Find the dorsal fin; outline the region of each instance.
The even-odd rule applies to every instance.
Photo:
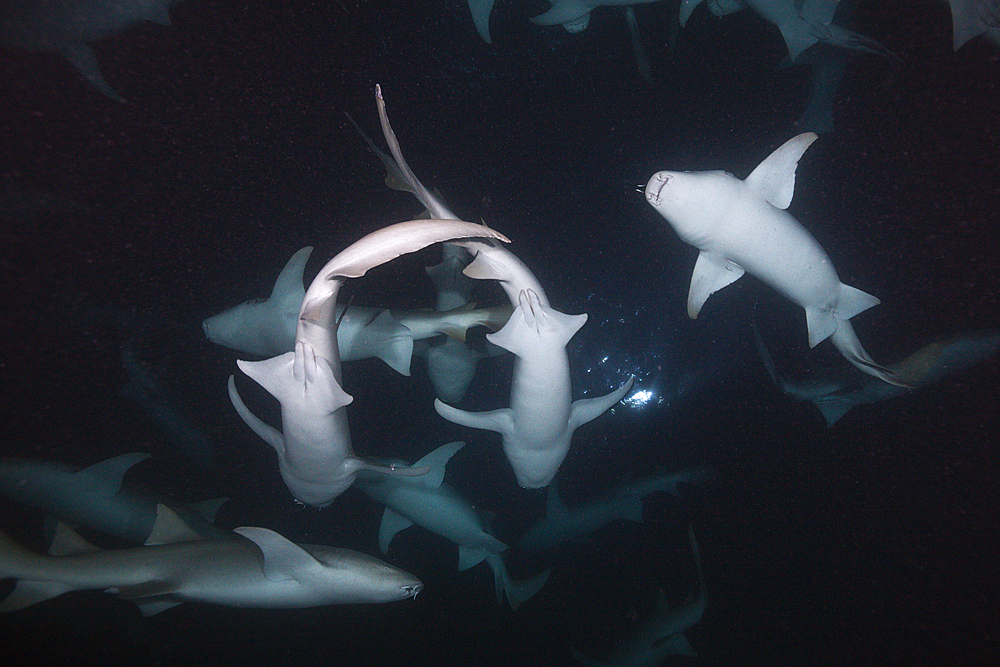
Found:
[[[50,555],[57,556],[73,555],[100,551],[100,548],[94,545],[81,536],[66,524],[61,521],[57,521],[54,534],[48,552]]]
[[[291,579],[299,580],[302,575],[323,566],[316,558],[300,547],[273,531],[258,527],[239,527],[234,531],[255,543],[263,553],[263,574],[269,581],[279,582]]]
[[[99,483],[93,488],[97,493],[105,494],[109,497],[115,495],[120,491],[124,475],[136,464],[150,457],[147,453],[130,453],[111,458],[82,469],[75,473],[79,478],[89,477]]]
[[[199,540],[204,538],[192,529],[171,509],[162,503],[158,503],[155,522],[151,531],[145,542],[145,545],[169,544]]]
[[[300,305],[305,293],[303,282],[304,269],[313,249],[313,246],[306,246],[294,253],[280,272],[270,295],[271,299],[281,299],[293,294],[300,294],[299,301],[296,308]]]

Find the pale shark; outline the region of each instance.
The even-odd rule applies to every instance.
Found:
[[[88,82],[109,98],[118,102],[125,101],[103,78],[96,59],[88,43],[108,38],[123,32],[143,21],[150,21],[166,26],[170,25],[169,8],[180,0],[5,0],[0,14],[0,46],[31,51],[58,53],[68,60]]]
[[[895,61],[899,58],[875,40],[833,23],[840,0],[728,0],[720,1],[708,0],[709,9],[716,15],[728,14],[749,6],[766,21],[777,27],[785,42],[791,59],[795,60],[807,49],[818,43],[825,43],[844,48],[872,53]],[[693,10],[704,0],[681,0],[679,13],[680,23],[684,27]]]
[[[360,475],[356,484],[365,494],[386,506],[379,531],[379,543],[382,553],[386,553],[393,538],[398,532],[416,524],[459,545],[459,571],[463,571],[485,560],[493,570],[499,603],[504,594],[515,611],[523,602],[533,596],[544,584],[548,575],[548,571],[524,581],[511,580],[501,554],[507,549],[506,545],[493,536],[481,514],[454,490],[443,483],[446,465],[453,455],[465,445],[462,441],[442,445],[414,463],[414,467],[428,466],[431,470],[426,475],[410,478],[376,475]]]
[[[273,531],[257,527],[236,528],[239,539],[185,541],[163,545],[111,550],[96,549],[62,524],[49,555],[36,554],[22,547],[0,531],[0,577],[20,579],[19,586],[0,606],[0,610],[12,611],[73,590],[108,590],[137,603],[154,602],[154,612],[178,602],[190,601],[237,607],[300,608],[336,604],[389,602],[414,597],[423,587],[416,577],[365,554],[333,547],[295,544]],[[161,504],[160,515],[170,512]]]
[[[701,620],[707,605],[706,587],[698,545],[695,539],[693,528],[689,526],[689,537],[699,579],[699,591],[689,602],[677,607],[670,607],[661,589],[653,613],[634,632],[619,643],[619,647],[608,661],[599,661],[572,649],[572,653],[577,660],[588,667],[659,667],[668,656],[678,654],[695,658],[696,654],[683,633]]]
[[[827,253],[800,223],[785,210],[792,200],[797,162],[818,135],[806,132],[781,145],[743,181],[724,171],[698,172],[659,171],[650,178],[645,189],[646,200],[674,229],[680,238],[700,250],[692,277],[687,306],[689,317],[696,318],[708,297],[748,272],[805,309],[810,348],[829,338],[836,349],[855,367],[891,384],[910,387],[910,381],[874,362],[859,342],[849,319],[879,303],[879,299],[842,283]]]
[[[572,401],[568,356],[564,346],[586,321],[587,315],[566,315],[552,308],[542,287],[529,268],[503,247],[490,241],[472,240],[454,242],[470,251],[475,259],[462,271],[472,279],[497,279],[515,308],[505,326],[500,331],[486,336],[488,341],[515,354],[510,408],[479,413],[465,412],[435,399],[435,408],[442,417],[457,424],[502,433],[505,453],[514,470],[518,483],[527,488],[542,488],[550,482],[567,454],[574,430],[605,412],[622,399],[631,388],[634,378],[630,379],[616,391],[602,397]],[[418,180],[404,159],[397,139],[389,124],[381,91],[377,89],[377,102],[384,134],[396,164],[415,194],[434,216],[450,213]]]
[[[427,469],[398,468],[373,466],[354,455],[345,407],[353,400],[342,388],[341,363],[338,346],[335,307],[340,287],[346,279],[363,276],[369,270],[399,256],[442,241],[465,237],[484,237],[507,241],[506,237],[481,225],[462,221],[429,219],[400,222],[372,232],[343,250],[323,267],[306,290],[299,312],[295,350],[267,360],[256,362],[238,361],[238,367],[280,401],[283,432],[270,427],[250,412],[238,394],[232,376],[229,381],[229,395],[238,413],[251,429],[275,449],[282,478],[296,499],[305,504],[321,507],[328,505],[354,482],[357,472],[362,469],[377,470],[387,474],[422,475]]]

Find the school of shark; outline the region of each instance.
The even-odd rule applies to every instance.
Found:
[[[1,271],[7,303],[0,368],[4,445],[0,452],[0,629],[11,664],[447,665],[986,664],[1000,654],[995,541],[999,510],[1000,286],[995,269],[1000,198],[1000,1],[921,0],[890,7],[870,0],[465,0],[232,3],[197,0],[0,0]]]

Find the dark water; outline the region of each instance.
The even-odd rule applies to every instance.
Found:
[[[0,56],[2,185],[18,185],[38,211],[3,219],[2,455],[86,464],[133,450],[154,454],[129,477],[181,501],[228,496],[220,524],[269,526],[295,541],[334,544],[377,554],[378,506],[353,490],[322,511],[296,506],[279,479],[273,454],[234,414],[224,389],[237,355],[203,340],[200,319],[252,296],[266,296],[283,261],[302,245],[316,245],[308,273],[357,237],[419,211],[411,197],[384,189],[382,168],[343,118],[344,110],[377,137],[374,84],[381,83],[396,132],[414,171],[468,220],[484,219],[513,240],[511,248],[538,276],[557,309],[591,316],[569,347],[577,397],[605,392],[633,373],[652,399],[642,407],[623,405],[579,431],[560,475],[567,504],[581,502],[620,482],[664,466],[711,464],[720,475],[684,501],[654,495],[646,502],[644,526],[618,525],[543,559],[511,559],[517,575],[553,566],[548,585],[516,614],[494,602],[491,573],[483,566],[457,574],[455,546],[415,528],[397,537],[386,559],[421,577],[427,587],[414,602],[287,611],[224,609],[191,603],[144,620],[132,605],[95,592],[72,594],[0,619],[3,653],[15,664],[230,664],[253,665],[575,664],[568,646],[602,657],[653,607],[659,588],[681,603],[696,584],[685,527],[697,528],[709,590],[706,616],[688,635],[702,663],[723,665],[986,664],[998,658],[998,399],[995,359],[919,393],[852,411],[830,430],[814,408],[783,396],[764,373],[750,337],[752,303],[782,367],[794,372],[840,361],[826,345],[809,352],[801,312],[748,277],[710,299],[697,322],[686,318],[685,299],[696,251],[682,243],[634,189],[658,169],[726,169],[741,177],[793,134],[808,93],[808,68],[779,68],[785,53],[777,32],[747,11],[718,20],[700,9],[668,50],[673,1],[636,9],[655,79],[651,86],[638,77],[621,9],[598,10],[584,35],[529,24],[544,2],[497,2],[491,48],[476,36],[465,2],[189,2],[172,10],[173,27],[146,24],[94,46],[105,77],[129,101],[121,106],[99,95],[56,55],[5,52]],[[997,233],[1000,49],[980,39],[953,54],[948,9],[942,2],[860,3],[853,24],[901,56],[898,67],[870,55],[851,59],[835,106],[836,130],[819,138],[800,163],[791,211],[821,241],[845,282],[878,296],[883,304],[853,320],[861,338],[877,360],[897,360],[934,338],[998,326]],[[367,360],[344,369],[355,447],[361,455],[415,457],[453,439],[470,443],[449,466],[448,481],[484,509],[497,513],[497,536],[511,544],[544,510],[544,494],[518,488],[494,435],[452,426],[433,413],[431,388],[419,362],[409,379]],[[200,469],[135,405],[116,394],[125,381],[119,350],[127,341],[173,398],[218,444],[215,469]],[[430,307],[434,295],[420,267],[438,261],[430,250],[400,260],[353,286],[359,302],[398,307]],[[497,408],[507,400],[510,360],[483,362],[465,406]],[[28,540],[42,517],[4,503],[5,528]],[[278,410],[261,394],[254,402],[274,424]],[[479,301],[498,302],[500,291],[484,288]]]

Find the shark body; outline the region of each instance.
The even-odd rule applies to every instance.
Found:
[[[116,550],[98,550],[63,527],[52,545],[57,555],[41,555],[23,548],[0,531],[0,578],[15,578],[28,586],[14,592],[0,608],[9,611],[72,590],[113,590],[125,599],[174,603],[192,601],[237,607],[298,608],[333,604],[389,602],[416,596],[423,585],[413,576],[370,556],[349,550],[323,546],[294,544],[271,530],[254,527],[237,528],[238,540],[200,540]]]
[[[0,18],[0,47],[58,53],[68,60],[88,82],[109,98],[118,102],[126,101],[106,81],[101,73],[95,55],[87,43],[104,39],[121,33],[144,21],[150,21],[166,26],[170,25],[169,9],[180,0],[6,0]]]
[[[889,369],[875,363],[861,345],[849,319],[880,302],[875,297],[843,284],[825,251],[800,223],[784,210],[791,203],[798,160],[817,136],[807,132],[789,140],[768,157],[743,182],[727,172],[658,172],[650,178],[645,191],[646,200],[674,229],[683,240],[699,249],[688,297],[688,315],[695,318],[710,295],[749,272],[804,309],[806,313],[810,348],[828,338],[847,360],[862,371],[892,384],[908,386],[908,382]]]

